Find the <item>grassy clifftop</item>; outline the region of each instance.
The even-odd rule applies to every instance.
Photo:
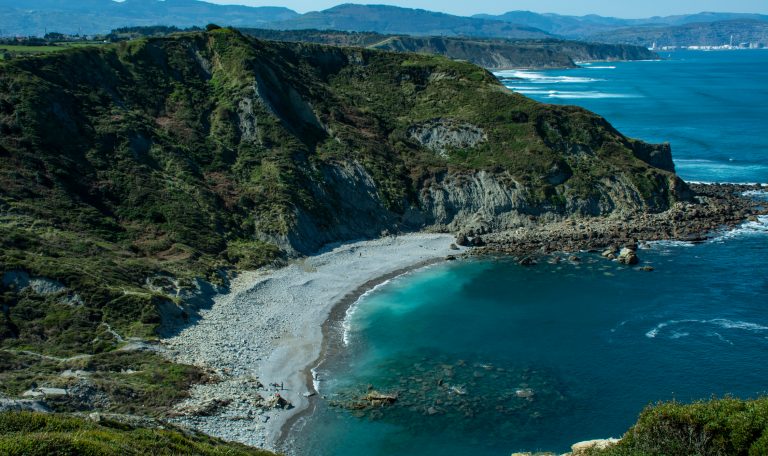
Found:
[[[460,210],[473,205],[492,221],[504,211],[530,215],[603,215],[618,211],[661,211],[686,194],[686,187],[674,174],[668,148],[648,145],[624,137],[600,117],[578,108],[543,105],[508,91],[482,68],[438,57],[292,43],[262,42],[226,28],[212,31],[80,49],[0,63],[0,274],[2,278],[0,325],[0,393],[13,396],[38,386],[69,387],[85,383],[104,409],[162,414],[194,383],[208,376],[195,367],[160,362],[158,355],[133,349],[138,341],[156,338],[165,314],[182,321],[194,319],[194,310],[181,305],[191,296],[206,306],[205,294],[226,288],[226,269],[257,267],[299,252],[308,253],[327,242],[375,235],[384,229],[417,230],[431,225],[458,229],[468,216]],[[491,195],[474,190],[478,175],[502,189]],[[63,411],[87,409],[89,401],[56,405]],[[66,369],[85,371],[82,377],[61,376]],[[124,365],[142,375],[126,375]]]
[[[224,442],[198,433],[182,432],[176,428],[150,427],[139,427],[108,419],[90,420],[70,416],[27,413],[0,413],[0,453],[10,456],[87,455],[93,456],[110,455],[168,455],[191,454],[203,456],[268,456],[274,453],[251,448],[240,444]]]

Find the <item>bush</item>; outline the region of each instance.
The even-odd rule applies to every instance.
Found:
[[[612,456],[627,455],[656,455],[675,456],[702,455],[768,455],[768,397],[755,400],[741,400],[733,398],[725,398],[698,402],[686,405],[675,402],[661,403],[649,407],[642,412],[637,422],[626,434],[618,445],[607,450],[595,451],[591,454]]]

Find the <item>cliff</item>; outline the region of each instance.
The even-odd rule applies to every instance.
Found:
[[[494,229],[513,228],[531,218],[557,219],[571,215],[595,216],[663,211],[690,192],[673,171],[669,147],[645,144],[622,136],[603,119],[580,108],[543,105],[507,90],[488,72],[477,66],[434,56],[256,40],[229,29],[80,49],[0,63],[0,262],[2,310],[0,314],[0,393],[15,397],[38,384],[69,388],[76,393],[55,404],[62,411],[98,408],[125,413],[163,413],[184,396],[190,385],[208,378],[205,371],[164,361],[143,343],[156,337],[164,309],[173,309],[188,322],[196,318],[194,311],[179,305],[198,296],[197,308],[210,305],[210,294],[227,288],[227,270],[255,268],[291,256],[312,253],[326,243],[379,235],[382,231],[457,230],[478,225]],[[137,372],[126,385],[124,370]],[[74,373],[61,377],[62,365]]]
[[[438,36],[424,37],[401,35],[387,35],[369,32],[347,32],[328,30],[290,30],[284,31],[261,29],[242,29],[244,33],[259,38],[279,41],[306,42],[339,46],[352,46],[401,52],[408,52],[441,55],[452,59],[465,60],[488,69],[532,68],[536,69],[576,67],[574,61],[653,60],[659,57],[645,47],[619,44],[592,43],[551,39],[537,40],[512,40]]]

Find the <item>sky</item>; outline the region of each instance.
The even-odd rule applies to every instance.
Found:
[[[518,0],[510,1],[488,0],[416,0],[404,1],[373,0],[367,1],[330,0],[206,0],[213,3],[226,4],[243,4],[251,6],[284,6],[300,12],[315,11],[324,9],[343,3],[384,4],[446,12],[451,14],[468,15],[479,13],[497,14],[513,10],[524,10],[572,15],[595,14],[627,18],[639,18],[694,13],[704,11],[757,13],[768,14],[768,0],[590,0]]]

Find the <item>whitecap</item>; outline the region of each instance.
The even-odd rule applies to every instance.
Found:
[[[310,369],[311,376],[312,380],[312,383],[314,391],[319,393],[320,392],[319,379],[319,375],[317,369],[317,367]]]
[[[752,184],[752,182],[738,181],[740,176],[749,175],[757,175],[768,174],[768,165],[758,163],[727,161],[719,161],[704,159],[685,159],[677,158],[674,160],[678,172],[685,180],[691,183],[722,183],[745,184]],[[711,181],[692,179],[687,178],[686,175],[701,175],[703,173],[709,176],[713,176]]]
[[[592,91],[585,91],[581,92],[577,91],[556,91],[548,95],[548,98],[567,99],[599,99],[622,98],[640,98],[639,95],[615,93],[611,93]]]
[[[616,66],[589,66],[591,67],[586,67],[589,69],[616,69]]]
[[[732,320],[720,318],[705,320],[690,319],[676,320],[670,320],[658,324],[644,335],[648,338],[656,338],[662,331],[665,327],[683,324],[697,324],[715,326],[724,329],[728,329],[741,330],[751,332],[763,332],[768,331],[768,326],[750,322]],[[674,339],[682,337],[681,335],[676,336],[676,334],[684,334],[674,330],[670,338]],[[685,333],[686,336],[691,333]]]
[[[493,73],[497,78],[503,80],[523,80],[529,83],[540,84],[569,83],[586,83],[604,81],[603,79],[599,79],[586,77],[568,76],[555,76],[527,70],[506,70]]]
[[[388,279],[370,289],[360,295],[354,303],[347,308],[344,319],[342,321],[342,340],[344,345],[348,347],[350,340],[349,336],[352,330],[352,326],[351,322],[359,307],[359,303],[364,299],[382,287],[390,283],[394,279]]]
[[[678,247],[693,247],[697,244],[687,241],[673,240],[660,240],[658,241],[649,241],[648,243],[652,248],[657,247],[657,248]]]
[[[743,196],[750,197],[759,200],[764,201],[768,201],[768,191],[762,190],[750,190],[742,193]]]
[[[715,332],[711,335],[718,337],[718,339],[722,341],[731,345],[734,345],[733,342],[725,338],[720,334],[716,332]]]
[[[718,242],[738,237],[751,236],[760,236],[768,234],[768,216],[758,216],[756,221],[748,221],[729,231],[727,231],[712,240],[714,242]]]

